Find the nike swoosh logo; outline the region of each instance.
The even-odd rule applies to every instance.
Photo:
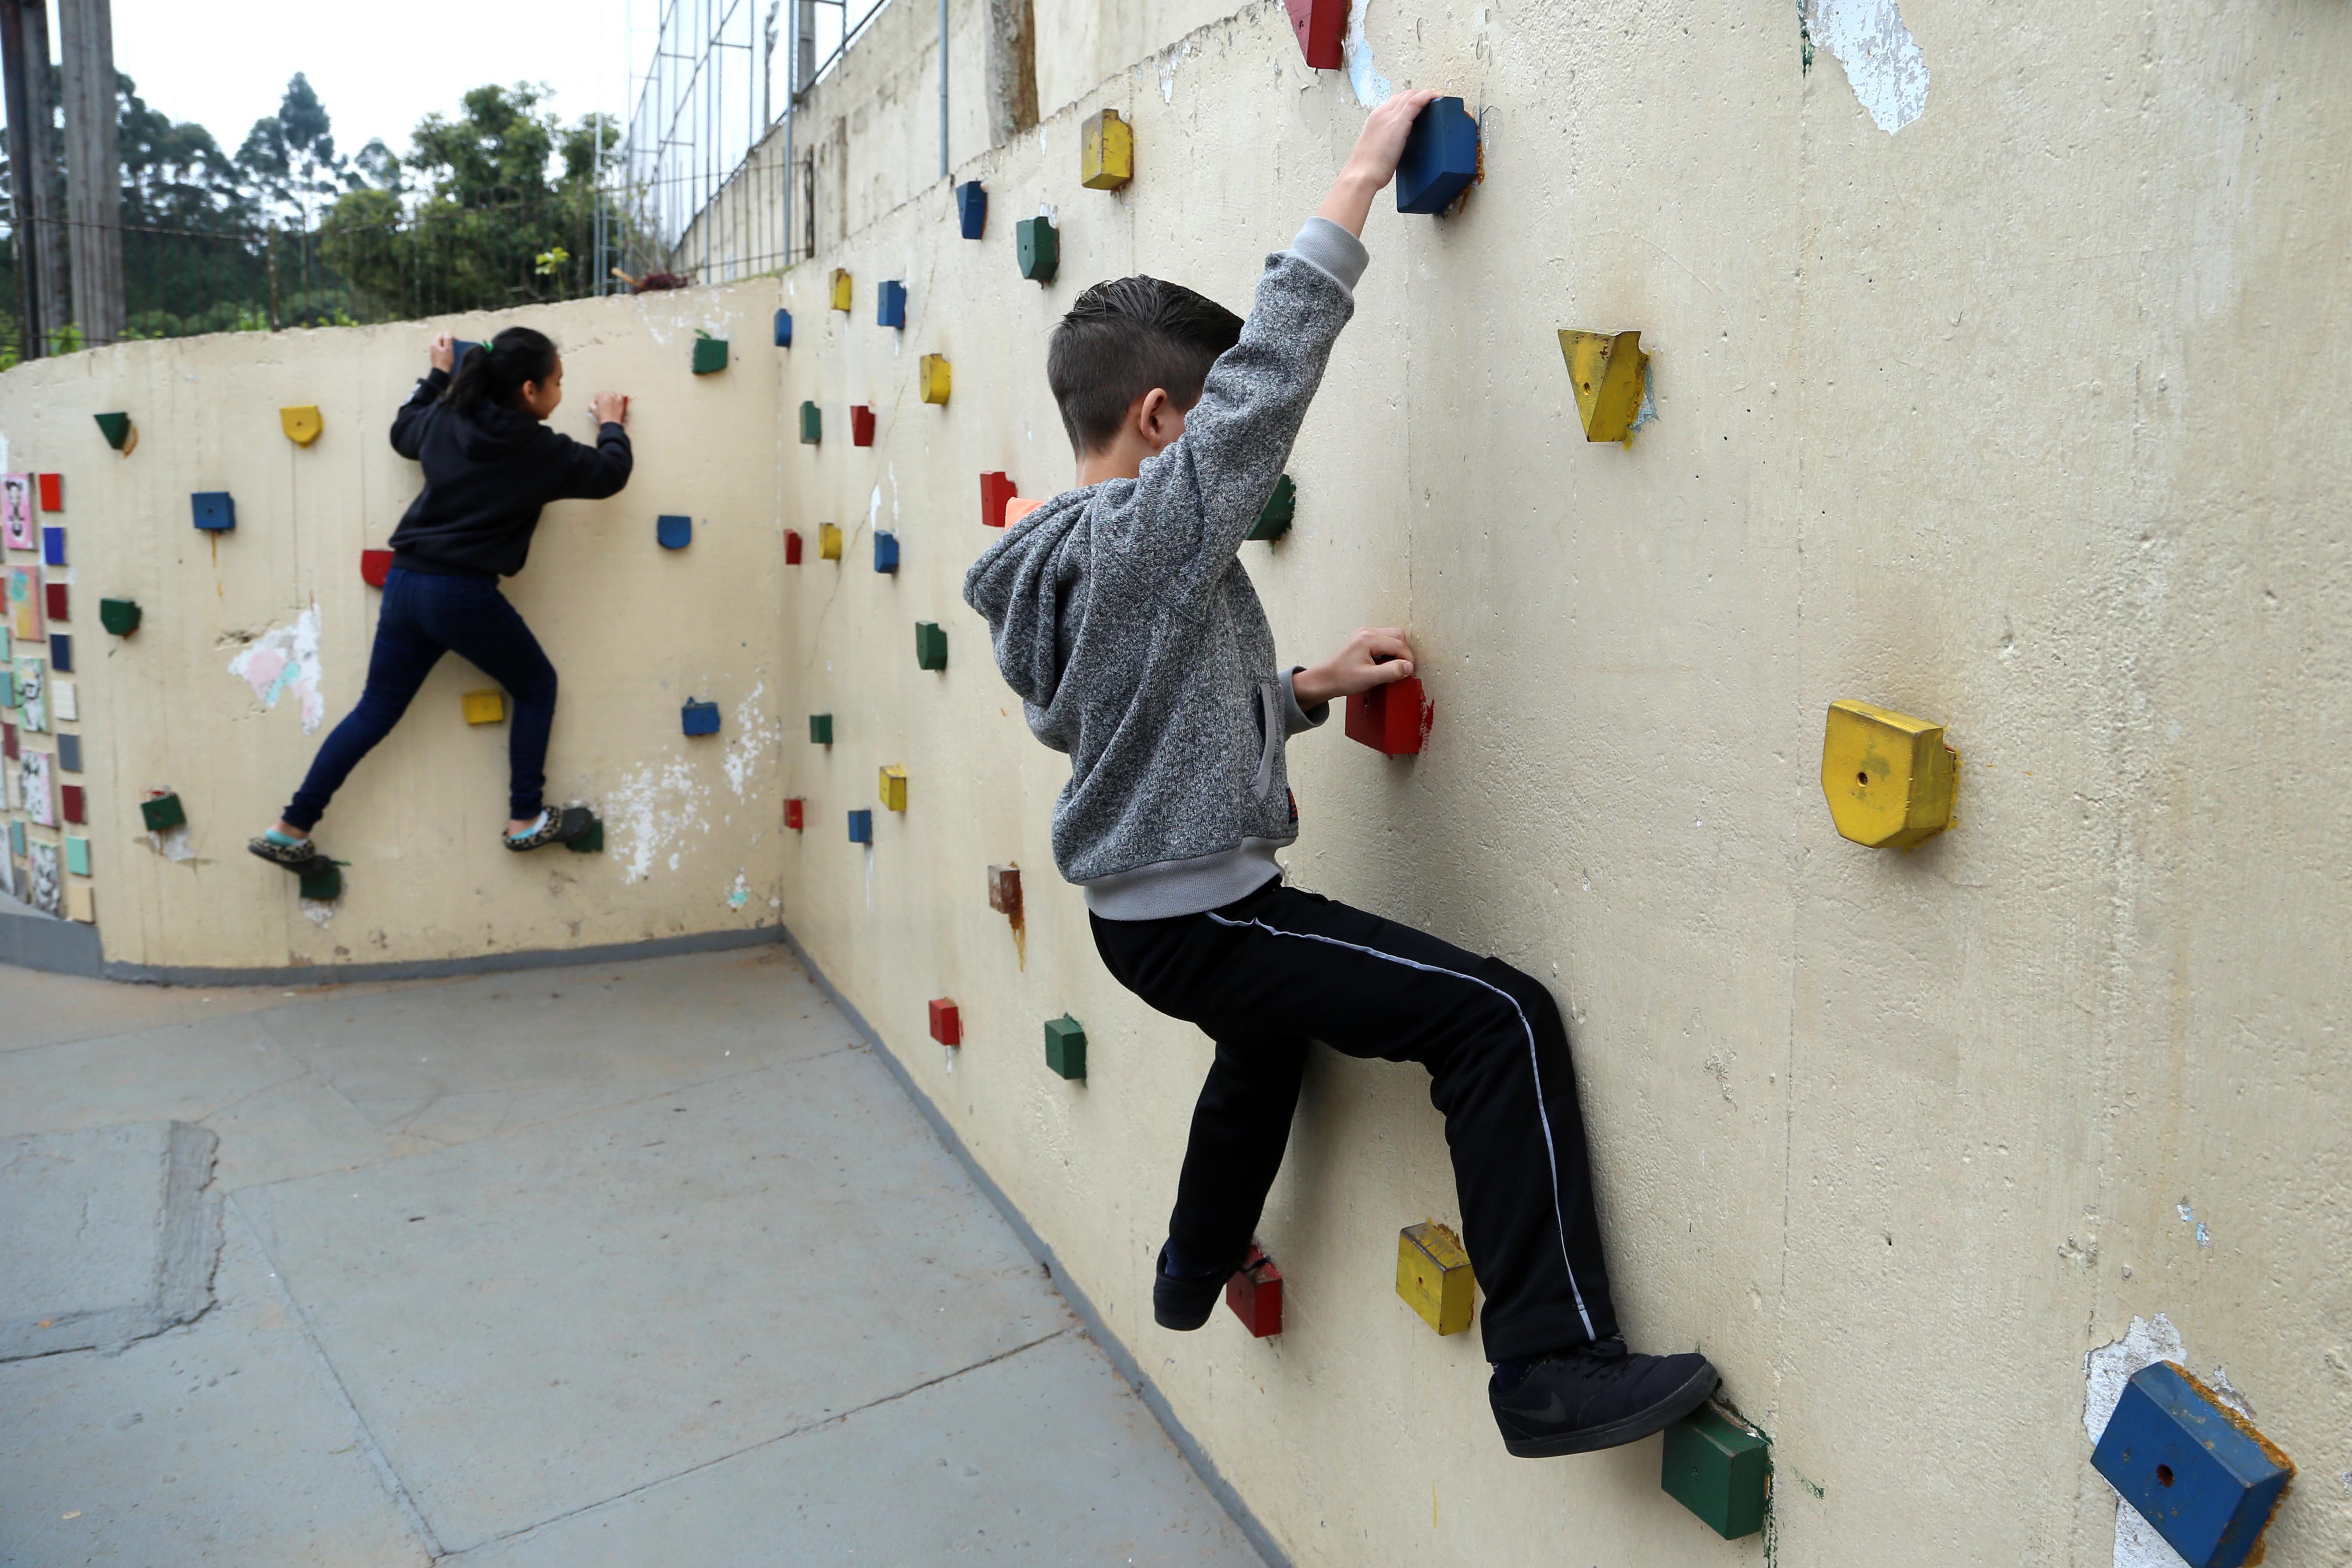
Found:
[[[1551,1393],[1546,1405],[1541,1410],[1516,1405],[1507,1406],[1512,1415],[1539,1423],[1556,1423],[1565,1419],[1566,1410],[1559,1394],[1556,1390]]]

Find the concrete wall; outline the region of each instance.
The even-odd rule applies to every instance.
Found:
[[[1318,658],[1359,623],[1408,626],[1438,710],[1429,751],[1391,763],[1329,731],[1295,742],[1299,882],[1506,957],[1552,984],[1571,1020],[1622,1312],[1639,1344],[1706,1348],[1775,1446],[1774,1522],[1765,1539],[1723,1544],[1657,1489],[1657,1445],[1538,1465],[1504,1457],[1484,1406],[1475,1337],[1436,1340],[1391,1292],[1397,1227],[1459,1214],[1421,1075],[1320,1054],[1263,1235],[1288,1277],[1286,1333],[1256,1343],[1224,1315],[1191,1338],[1150,1325],[1148,1280],[1207,1046],[1108,980],[1045,838],[1065,764],[1029,738],[958,585],[982,547],[976,475],[1001,468],[1038,496],[1072,475],[1042,374],[1045,331],[1086,282],[1138,269],[1186,280],[1237,306],[1344,158],[1363,113],[1343,77],[1305,70],[1277,5],[1157,37],[1039,18],[1042,126],[958,168],[990,184],[987,237],[955,237],[912,46],[827,80],[875,95],[895,68],[896,134],[838,237],[778,281],[551,313],[575,349],[574,395],[607,380],[640,393],[641,477],[619,502],[555,511],[518,594],[568,677],[556,776],[606,799],[676,760],[700,792],[702,826],[633,840],[572,888],[495,848],[495,743],[456,724],[454,675],[329,830],[407,854],[466,797],[482,818],[423,875],[362,859],[333,940],[485,947],[753,921],[766,895],[1033,1224],[1282,1547],[1302,1563],[2160,1563],[2118,1530],[2084,1427],[2086,1358],[2161,1312],[2200,1375],[2221,1368],[2303,1472],[2271,1535],[2273,1564],[2352,1562],[2352,1086],[2344,1057],[2347,559],[2336,517],[2352,463],[2352,319],[2339,289],[2351,237],[2352,15],[2323,1],[1998,13],[1940,0],[1902,7],[1927,77],[1866,68],[1853,18],[1892,9],[1819,0],[1807,45],[1786,9],[1445,5],[1411,16],[1374,0],[1366,24],[1378,75],[1454,89],[1484,111],[1487,178],[1455,218],[1372,217],[1373,267],[1294,458],[1300,521],[1283,543],[1244,547],[1287,658]],[[217,464],[300,465],[268,420],[336,366],[371,366],[330,431],[370,431],[404,386],[422,329],[120,351],[0,377],[14,467],[132,377],[185,432],[119,465],[123,552],[197,628],[119,722],[120,792],[170,764],[257,819],[289,785],[306,747],[221,671],[223,629],[281,623],[388,528],[408,492],[370,432],[352,517],[293,505],[265,570],[216,575],[178,509]],[[1909,855],[1868,852],[1833,835],[1816,778],[1824,709],[1855,696],[1947,722],[1964,760],[1957,828]],[[138,942],[238,949],[274,874],[149,865],[131,852]],[[1660,416],[1627,450],[1582,441],[1554,331],[1642,328]],[[723,691],[730,742],[772,734],[737,795],[674,731],[682,686]],[[764,342],[765,289],[794,311],[796,345],[702,385],[683,375],[688,324]],[[1139,177],[1118,195],[1077,187],[1078,121],[1108,103],[1137,123]],[[653,512],[742,508],[742,554],[656,555]],[[1043,290],[1014,274],[1012,220],[1059,210],[1064,280]],[[1040,1027],[1068,1010],[1091,1037],[1086,1085],[1046,1073]],[[984,866],[1013,859],[1027,873],[1025,946],[985,904]],[[328,626],[352,637],[331,709],[352,691],[363,613],[355,583]],[[961,1051],[925,1039],[925,1001],[960,1002]],[[913,623],[949,627],[950,668],[915,668]],[[920,353],[954,363],[949,406],[917,400]],[[874,325],[875,282],[909,286],[904,335]],[[877,768],[908,770],[909,811],[878,810]],[[853,402],[878,409],[878,445],[848,445]],[[877,526],[903,541],[895,577],[870,569]],[[822,405],[824,445],[792,439],[800,401]],[[846,842],[845,812],[877,807],[872,850]],[[856,279],[848,316],[824,308],[834,266]],[[803,565],[779,565],[777,526],[811,536]],[[805,832],[773,833],[783,795],[808,801]],[[843,563],[815,559],[820,521],[849,535]],[[308,941],[289,903],[268,950]]]

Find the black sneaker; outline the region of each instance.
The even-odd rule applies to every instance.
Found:
[[[1152,1295],[1155,1321],[1163,1328],[1182,1331],[1197,1331],[1208,1321],[1234,1270],[1229,1268],[1207,1277],[1171,1274],[1165,1244],[1159,1256]]]
[[[1547,1458],[1594,1451],[1628,1444],[1669,1426],[1701,1405],[1717,1387],[1719,1375],[1705,1357],[1696,1352],[1664,1356],[1630,1353],[1620,1338],[1579,1346],[1527,1363],[1497,1367],[1490,1383],[1490,1404],[1509,1453],[1518,1457]],[[1507,1387],[1507,1373],[1517,1373]]]

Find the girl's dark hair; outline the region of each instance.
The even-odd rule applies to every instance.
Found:
[[[514,326],[500,331],[492,340],[467,347],[443,397],[459,412],[474,416],[487,405],[514,407],[525,382],[544,382],[555,371],[557,346],[544,334],[528,327]]]
[[[1182,286],[1141,275],[1097,283],[1081,293],[1051,336],[1047,354],[1048,380],[1074,447],[1082,454],[1101,449],[1115,439],[1133,402],[1157,386],[1185,411],[1198,402],[1213,363],[1238,341],[1244,322],[1224,307]]]

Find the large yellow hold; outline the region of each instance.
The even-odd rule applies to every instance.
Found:
[[[1085,121],[1082,132],[1082,185],[1088,189],[1117,190],[1131,181],[1134,171],[1134,129],[1114,110],[1107,108]]]
[[[1463,1331],[1472,1324],[1475,1308],[1475,1279],[1468,1256],[1455,1234],[1443,1224],[1427,1222],[1404,1227],[1401,1233],[1397,1277],[1397,1293],[1442,1336]]]
[[[314,405],[280,407],[281,426],[286,436],[299,447],[306,447],[314,442],[322,432],[323,425],[321,413]]]
[[[882,766],[879,771],[879,798],[887,809],[896,812],[904,812],[907,808],[908,778],[903,765],[891,764]]]
[[[1829,706],[1821,778],[1837,831],[1849,840],[1873,847],[1910,847],[1947,829],[1952,817],[1958,767],[1958,754],[1944,742],[1945,727],[1854,700],[1841,700]]]
[[[919,371],[921,402],[943,405],[949,403],[951,381],[951,368],[949,361],[940,354],[926,354],[920,357]]]
[[[1590,442],[1628,442],[1644,400],[1648,355],[1639,348],[1640,331],[1631,331],[1613,334],[1562,330],[1558,334],[1572,383],[1580,419]]]
[[[502,690],[493,689],[465,692],[462,700],[465,720],[470,725],[496,724],[503,721],[506,716],[504,699]]]

